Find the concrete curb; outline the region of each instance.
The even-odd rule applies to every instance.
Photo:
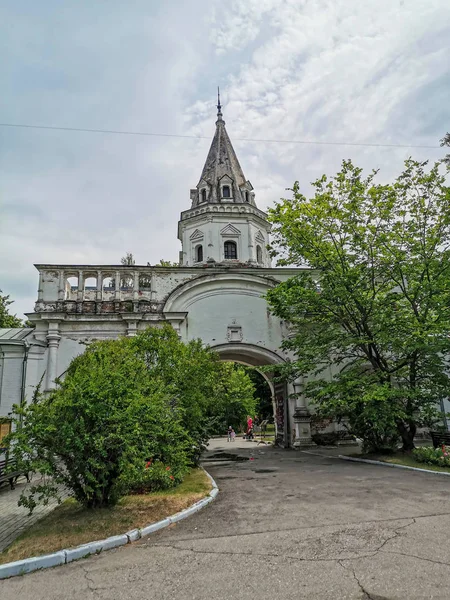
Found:
[[[450,476],[450,473],[437,471],[402,465],[380,461],[373,460],[369,459],[363,459],[341,455],[337,455],[339,459],[353,462],[358,462],[376,465],[397,468],[410,470],[425,473],[429,473],[437,475]]]
[[[219,491],[217,484],[208,472],[202,468],[212,484],[212,490],[206,497],[187,508],[169,517],[140,529],[134,529],[122,535],[118,535],[78,546],[74,548],[66,549],[47,555],[29,558],[0,565],[0,580],[42,569],[66,564],[76,560],[133,542],[182,520],[194,514],[208,505],[215,499]]]

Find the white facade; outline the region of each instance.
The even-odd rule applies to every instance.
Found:
[[[206,262],[227,263],[232,264],[247,263],[259,267],[270,267],[271,262],[266,248],[269,242],[270,226],[266,219],[266,214],[251,205],[237,205],[231,202],[221,202],[219,206],[213,205],[193,208],[182,213],[178,229],[178,237],[182,243],[181,264],[185,266],[201,266]],[[230,243],[235,245],[237,255],[232,257],[225,252]]]
[[[33,329],[0,329],[0,417],[9,418],[14,404],[19,405],[23,399],[30,400],[32,396],[34,388],[41,378],[46,364],[46,359],[47,344],[35,339]]]

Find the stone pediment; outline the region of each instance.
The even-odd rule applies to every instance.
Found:
[[[234,180],[227,174],[226,174],[219,178],[219,181],[221,185],[226,184],[232,184]]]
[[[265,242],[266,241],[264,236],[260,230],[259,229],[255,236],[255,240],[264,244]]]
[[[238,229],[230,223],[223,228],[220,232],[222,236],[240,236],[241,234],[240,230]]]
[[[200,190],[202,188],[208,188],[208,182],[204,179],[202,178],[199,182],[197,186],[197,189]]]
[[[203,240],[204,236],[203,232],[202,232],[198,229],[196,229],[191,235],[189,239],[192,241],[198,241]]]

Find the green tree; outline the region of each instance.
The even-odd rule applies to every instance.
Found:
[[[231,425],[235,430],[239,430],[245,427],[247,415],[254,417],[256,412],[257,401],[255,397],[255,387],[247,371],[243,366],[228,362],[221,363],[221,376],[215,391],[216,401],[210,406],[210,416],[214,422],[213,429],[214,433],[219,434],[223,434],[227,429]]]
[[[134,483],[129,473],[143,473],[147,461],[170,465],[172,478],[167,483],[180,481],[190,462],[192,441],[182,426],[182,412],[173,405],[161,379],[149,376],[145,362],[137,356],[129,337],[118,340],[93,342],[84,353],[73,360],[57,390],[44,396],[37,392],[31,404],[15,408],[16,431],[10,436],[11,451],[22,468],[49,476],[50,480],[29,488],[21,499],[21,503],[32,510],[38,502],[57,495],[57,483],[66,486],[80,503],[89,508],[113,505],[121,495],[132,489]]]
[[[273,254],[280,257],[279,264],[295,264],[307,269],[268,292],[268,300],[274,314],[291,323],[291,335],[284,343],[284,347],[295,352],[296,360],[286,367],[286,375],[310,377],[306,392],[323,415],[346,421],[353,432],[362,437],[367,447],[372,448],[394,443],[396,435],[400,435],[405,450],[413,449],[417,426],[429,425],[436,419],[439,400],[449,394],[450,306],[450,188],[445,185],[445,175],[439,162],[427,171],[426,164],[411,160],[406,161],[404,170],[392,185],[382,185],[375,182],[376,171],[364,178],[361,170],[348,161],[344,161],[340,172],[330,180],[325,176],[314,183],[315,195],[309,200],[301,194],[298,182],[294,184],[292,200],[283,200],[270,211],[274,237]],[[331,381],[323,374],[331,367],[335,373]]]
[[[135,264],[135,260],[133,255],[131,252],[127,252],[125,256],[121,258],[121,264],[125,266],[134,266]]]
[[[447,146],[445,147],[450,147],[450,133],[446,133],[446,134],[443,139],[440,140],[441,147]],[[449,168],[450,166],[450,154],[448,154],[444,157],[443,161]]]
[[[13,302],[8,295],[2,295],[2,290],[0,290],[0,328],[16,328],[23,327],[23,323],[21,319],[14,315],[11,315],[8,308]]]
[[[30,405],[15,408],[16,429],[9,440],[16,459],[23,468],[50,476],[52,482],[32,487],[21,502],[32,510],[39,500],[56,494],[56,484],[61,483],[71,489],[77,500],[89,508],[111,505],[123,494],[135,487],[147,489],[180,481],[187,468],[197,462],[211,429],[211,412],[222,384],[223,366],[216,354],[203,347],[200,341],[181,342],[173,328],[168,325],[162,328],[150,328],[136,337],[92,343],[85,352],[72,361],[63,381],[59,381],[57,390],[46,396],[38,394]],[[145,463],[151,459],[152,466],[144,472]],[[170,466],[170,475],[163,468],[164,464]]]
[[[162,259],[154,266],[159,267],[178,267],[180,266],[179,263],[175,262],[167,261]]]
[[[183,425],[193,440],[194,459],[197,460],[211,434],[214,421],[214,409],[220,397],[223,374],[223,364],[219,360],[219,356],[203,346],[201,340],[192,340],[185,344],[179,340],[176,332],[169,324],[161,328],[149,328],[141,334],[133,339],[133,344],[139,356],[143,357],[151,376],[162,380],[166,391],[172,399],[172,403],[183,410]]]
[[[262,420],[268,420],[273,421],[274,415],[272,393],[268,383],[258,370],[247,366],[245,369],[255,387],[255,397],[257,402],[256,409],[256,413],[260,418]]]

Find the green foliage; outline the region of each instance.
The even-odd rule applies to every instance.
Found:
[[[269,420],[273,422],[274,416],[274,412],[272,394],[270,387],[265,378],[261,374],[260,372],[253,368],[247,367],[243,367],[253,383],[255,390],[254,394],[256,399],[257,404],[255,410],[256,414],[260,420]]]
[[[135,264],[135,260],[133,255],[131,252],[127,252],[125,256],[121,258],[121,264],[125,266],[134,266]]]
[[[214,422],[212,432],[215,434],[223,434],[230,425],[237,431],[245,427],[247,416],[255,416],[257,401],[254,395],[255,387],[246,369],[240,365],[228,362],[221,364],[222,373],[215,392],[216,400],[214,404],[210,406],[210,415]]]
[[[364,179],[361,170],[348,161],[344,161],[340,172],[330,180],[325,176],[314,183],[315,195],[309,200],[301,194],[298,182],[293,186],[293,200],[282,200],[270,213],[274,238],[272,254],[279,256],[279,265],[294,264],[306,268],[303,272],[281,284],[267,294],[272,311],[291,325],[291,335],[282,345],[296,354],[296,361],[285,366],[285,375],[293,378],[299,375],[309,378],[305,392],[316,404],[321,415],[346,421],[351,431],[363,439],[368,448],[393,444],[400,435],[405,449],[412,449],[416,427],[431,424],[438,416],[436,409],[441,398],[449,395],[450,306],[450,188],[445,185],[445,174],[440,172],[441,164],[437,163],[427,172],[425,163],[407,160],[404,171],[393,184],[381,185],[375,182],[376,171]],[[331,367],[334,375],[331,379],[324,375]]]
[[[170,465],[167,465],[162,462],[158,461],[149,461],[145,464],[133,465],[131,469],[126,472],[124,476],[129,483],[128,488],[133,493],[141,494],[154,492],[171,488],[182,482],[185,470],[181,469],[179,463],[174,470]]]
[[[155,264],[156,267],[178,267],[180,266],[179,263],[175,262],[173,262],[161,259],[159,262],[160,263]]]
[[[450,454],[445,446],[440,447],[442,448],[424,447],[420,447],[413,450],[413,456],[418,462],[433,465],[444,467],[450,467]]]
[[[51,487],[46,480],[41,486],[35,486],[22,502],[32,510],[37,502],[55,494],[55,484],[63,484],[70,489],[77,500],[87,507],[99,507],[113,504],[134,485],[128,472],[141,468],[151,459],[170,466],[177,477],[185,473],[191,460],[193,442],[183,426],[183,408],[175,406],[162,378],[153,376],[140,356],[136,354],[134,341],[128,337],[119,340],[96,342],[90,345],[84,353],[73,360],[57,391],[45,396],[38,394],[28,406],[16,407],[17,430],[11,436],[11,449],[19,463],[32,472],[39,472],[52,478]]]
[[[211,409],[217,396],[217,388],[221,381],[222,367],[217,355],[204,348],[200,340],[193,340],[185,344],[180,341],[172,326],[166,326],[160,329],[150,328],[134,338],[131,343],[134,351],[144,363],[151,378],[159,380],[170,399],[171,406],[180,411],[182,425],[189,435],[193,444],[192,461],[197,462],[206,442],[210,437],[211,415]]]
[[[44,481],[29,488],[20,501],[32,511],[37,504],[57,495],[58,485],[65,485],[80,503],[89,508],[113,505],[124,494],[143,490],[152,491],[172,487],[180,482],[190,467],[196,464],[215,423],[226,415],[242,420],[254,411],[253,385],[244,370],[221,362],[216,354],[203,347],[199,340],[182,343],[173,328],[168,325],[162,328],[150,328],[133,338],[94,342],[70,364],[64,379],[53,393],[44,396],[37,390],[30,404],[15,408],[15,431],[9,437],[11,451],[23,470],[44,474]]]
[[[442,147],[447,146],[445,147],[450,147],[450,133],[447,132],[443,139],[440,140],[440,144]],[[450,167],[450,154],[448,154],[444,157],[443,161],[446,165]]]
[[[2,295],[2,290],[0,290],[0,328],[19,328],[24,326],[21,319],[14,315],[10,315],[8,307],[14,302],[8,298],[11,296],[7,295]]]

